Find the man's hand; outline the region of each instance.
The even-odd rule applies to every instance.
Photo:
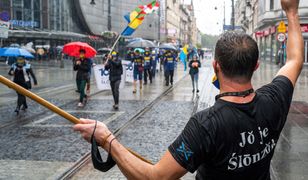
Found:
[[[91,137],[94,130],[95,124],[95,120],[84,119],[80,119],[80,124],[75,125],[73,128],[75,131],[79,131],[83,138],[89,142],[91,141]],[[98,121],[97,124],[94,136],[96,140],[99,145],[103,145],[104,142],[102,141],[106,140],[106,137],[111,133],[107,127],[104,123]],[[107,147],[105,146],[104,146],[105,148]]]
[[[299,0],[281,0],[281,4],[282,8],[287,14],[290,13],[295,13],[295,15],[298,11],[299,4]]]
[[[77,62],[76,60],[76,65],[80,65],[81,63],[82,62],[78,60]]]

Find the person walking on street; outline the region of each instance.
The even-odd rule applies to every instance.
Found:
[[[173,80],[175,65],[176,59],[173,53],[169,50],[167,50],[164,56],[164,64],[165,78],[166,86],[169,86],[169,82],[172,86],[173,84]]]
[[[149,48],[146,48],[144,55],[144,85],[146,85],[148,81],[147,82],[149,76],[150,83],[152,84],[152,75],[153,61],[151,53]]]
[[[113,108],[116,110],[120,109],[119,108],[119,88],[121,81],[121,77],[123,73],[123,69],[121,61],[118,56],[118,53],[114,51],[113,53],[112,51],[112,55],[111,60],[110,58],[105,66],[105,69],[110,71],[109,76],[110,84],[113,96],[114,102]]]
[[[257,180],[271,180],[270,172],[271,162],[279,137],[286,122],[295,86],[302,69],[304,60],[304,42],[300,26],[298,11],[299,0],[281,0],[282,9],[286,12],[288,23],[287,59],[285,64],[277,73],[272,82],[254,91],[251,80],[254,72],[258,67],[259,51],[256,41],[247,34],[235,32],[227,32],[223,34],[216,44],[213,67],[220,83],[220,94],[216,96],[216,101],[214,105],[194,115],[179,136],[169,147],[165,154],[157,164],[151,165],[139,159],[132,154],[117,140],[104,123],[95,121],[91,120],[82,120],[80,124],[74,125],[74,130],[80,132],[89,143],[95,127],[96,127],[94,138],[112,157],[124,175],[129,179],[178,179],[188,172],[193,173],[197,170],[196,179]],[[284,163],[292,163],[287,161]]]
[[[93,59],[89,59],[91,69],[90,70],[89,75],[87,80],[86,89],[86,96],[88,100],[90,96],[91,86],[91,82],[92,68],[96,65],[93,61]]]
[[[135,53],[134,52],[131,48],[129,48],[126,54],[125,59],[125,60],[129,61],[133,61]]]
[[[35,75],[32,69],[31,64],[27,63],[23,57],[19,57],[18,56],[16,64],[15,62],[10,69],[8,74],[12,76],[13,76],[13,82],[21,86],[26,89],[30,89],[32,88],[31,81],[31,76],[35,85],[37,85],[37,80]],[[17,100],[17,106],[15,110],[18,116],[21,106],[23,106],[22,109],[22,110],[26,110],[28,107],[25,96],[17,92],[18,97]]]
[[[159,57],[154,49],[152,52],[152,55],[153,64],[152,71],[152,78],[155,79],[156,73],[157,71],[158,73],[158,68],[159,70],[158,65],[159,61]]]
[[[189,63],[190,70],[189,73],[191,77],[193,89],[192,91],[193,93],[195,92],[195,88],[196,88],[196,92],[199,93],[198,85],[199,75],[199,68],[201,67],[201,63],[200,60],[199,60],[197,55],[194,55],[193,59]]]
[[[78,52],[80,53],[80,57],[79,58],[74,66],[74,70],[77,71],[77,77],[76,75],[77,83],[78,90],[80,94],[80,96],[78,106],[79,107],[83,107],[86,102],[86,98],[85,89],[87,82],[88,81],[91,69],[91,61],[90,59],[85,57],[85,50],[82,49]]]
[[[134,88],[133,93],[136,93],[137,91],[137,80],[139,80],[140,90],[142,90],[142,77],[144,69],[144,58],[141,54],[140,56],[140,51],[138,50],[136,50],[134,58],[133,57],[134,70],[133,74],[134,78],[134,82],[133,84]]]

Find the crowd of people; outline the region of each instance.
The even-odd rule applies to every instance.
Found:
[[[177,66],[179,54],[178,51],[174,50],[167,49],[163,49],[158,52],[149,48],[145,48],[145,52],[141,53],[138,49],[134,51],[131,49],[129,49],[126,56],[126,60],[132,61],[134,68],[134,88],[133,93],[137,93],[137,81],[139,81],[139,88],[142,89],[142,84],[147,85],[149,79],[150,85],[159,69],[161,72],[163,69],[165,80],[165,86],[173,85],[174,81],[174,72]],[[197,77],[198,72],[198,68],[202,67],[200,62],[198,54],[194,54],[191,50],[189,55],[188,53],[187,60],[189,64],[192,60],[196,60],[199,62],[198,66],[190,66],[190,68],[195,70],[190,70],[190,74]],[[197,81],[198,77],[193,80]],[[144,83],[141,81],[144,80]],[[194,90],[194,85],[193,88]]]
[[[174,81],[174,72],[177,66],[178,60],[178,51],[174,50],[164,49],[157,52],[146,47],[144,52],[141,52],[141,48],[133,50],[134,49],[129,49],[124,59],[131,62],[134,68],[133,75],[134,80],[133,85],[133,93],[137,93],[137,85],[139,80],[139,89],[142,90],[143,85],[152,84],[158,71],[163,71],[165,79],[165,86],[173,85]],[[82,49],[79,52],[79,57],[73,57],[73,68],[76,72],[76,84],[77,88],[76,92],[80,93],[79,98],[78,107],[84,107],[90,95],[90,81],[92,69],[95,65],[93,59],[85,57],[86,51]],[[121,76],[123,72],[121,60],[118,53],[114,51],[104,60],[105,69],[109,71],[109,76],[110,84],[114,100],[113,107],[116,111],[119,107],[119,88],[121,80]],[[9,75],[13,76],[13,81],[27,89],[31,89],[32,85],[31,76],[35,85],[37,84],[37,80],[29,62],[24,59],[25,58],[21,56],[16,58],[17,60],[11,66],[9,73]],[[193,91],[199,93],[198,84],[198,74],[201,64],[198,53],[194,53],[190,51],[187,57],[187,59],[190,69],[189,74],[191,75]],[[18,93],[17,105],[15,112],[19,114],[20,109],[25,110],[27,109],[26,97]]]

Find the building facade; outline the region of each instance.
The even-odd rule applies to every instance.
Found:
[[[238,0],[237,3],[237,10],[236,21],[238,25],[242,26],[243,31],[252,36],[257,40],[260,50],[260,59],[274,62],[278,61],[278,54],[277,56],[279,50],[285,51],[286,42],[282,43],[277,40],[277,28],[280,22],[280,21],[284,21],[287,27],[288,22],[285,14],[281,8],[280,0]],[[300,17],[301,28],[305,43],[305,63],[308,64],[308,1],[300,1],[299,15]]]
[[[90,4],[91,0],[0,0],[0,19],[9,21],[11,25],[9,33],[9,38],[3,40],[3,46],[15,43],[24,44],[32,42],[36,45],[50,45],[51,47],[61,45],[71,41],[82,41],[87,42],[96,47],[104,47],[112,45],[112,40],[106,38],[101,34],[104,32],[115,32],[119,34],[126,28],[127,22],[123,17],[140,5],[148,4],[152,0],[94,0],[95,4]],[[194,45],[197,41],[197,34],[196,21],[193,11],[193,4],[185,5],[183,0],[160,0],[160,10],[147,16],[142,24],[135,32],[131,38],[138,37],[151,40],[165,42],[171,42],[175,44],[193,43]]]
[[[277,53],[280,48],[285,49],[285,45],[277,41],[277,28],[280,21],[284,21],[288,25],[287,19],[284,13],[281,8],[280,0],[275,0],[265,1],[259,0],[258,8],[259,12],[257,28],[255,34],[255,36],[258,41],[260,48],[261,54],[261,58],[271,61],[275,61],[277,57],[278,59]],[[308,63],[308,56],[307,52],[308,48],[308,1],[300,1],[300,5],[299,12],[301,27],[302,32],[305,42],[305,63]]]
[[[162,37],[161,41],[166,42],[172,43],[176,45],[180,45],[189,44],[196,45],[197,41],[197,34],[196,19],[194,15],[194,8],[193,3],[189,4],[185,4],[183,0],[161,0],[161,9],[160,14],[161,18],[160,25],[161,29]]]
[[[79,3],[74,0],[68,0],[64,1],[60,0],[0,0],[0,19],[5,20],[10,22],[9,38],[3,40],[3,46],[7,46],[14,43],[17,43],[21,45],[31,42],[35,45],[47,45],[51,47],[61,45],[71,41],[82,41],[87,42],[93,45],[99,44],[103,44],[102,39],[98,36],[90,31],[85,25],[84,27],[80,18]]]
[[[32,41],[36,45],[48,45],[53,46],[62,45],[70,41],[82,41],[87,42],[97,47],[102,46],[110,46],[110,42],[102,37],[102,33],[106,31],[113,31],[119,33],[121,33],[127,25],[127,22],[124,18],[125,15],[133,10],[139,5],[143,5],[150,2],[147,0],[138,1],[134,0],[119,0],[115,1],[107,0],[96,0],[94,5],[90,4],[91,0],[4,0],[0,0],[0,19],[5,20],[10,22],[9,38],[3,40],[3,46],[14,43],[25,44]],[[155,40],[159,39],[159,17],[157,12],[146,17],[143,25],[139,27],[133,35],[133,37],[141,37],[146,39]]]

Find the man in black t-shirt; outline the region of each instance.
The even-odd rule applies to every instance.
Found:
[[[292,98],[293,90],[303,64],[303,40],[300,28],[298,13],[299,0],[281,0],[282,7],[286,13],[288,20],[288,30],[287,59],[286,64],[279,71],[277,75],[271,83],[255,91],[252,86],[251,80],[253,73],[258,67],[259,52],[256,42],[248,35],[231,32],[223,34],[217,43],[213,67],[220,83],[220,93],[217,97],[215,105],[194,115],[190,120],[178,138],[169,146],[168,150],[159,162],[155,165],[150,165],[137,158],[118,142],[103,123],[97,123],[95,138],[100,145],[107,151],[111,150],[111,155],[125,176],[129,179],[178,179],[188,172],[197,172],[196,179],[252,179],[265,180],[270,179],[269,167],[280,134],[286,120]],[[74,126],[75,130],[80,132],[86,140],[90,141],[95,124],[94,120],[82,120],[80,124]]]

